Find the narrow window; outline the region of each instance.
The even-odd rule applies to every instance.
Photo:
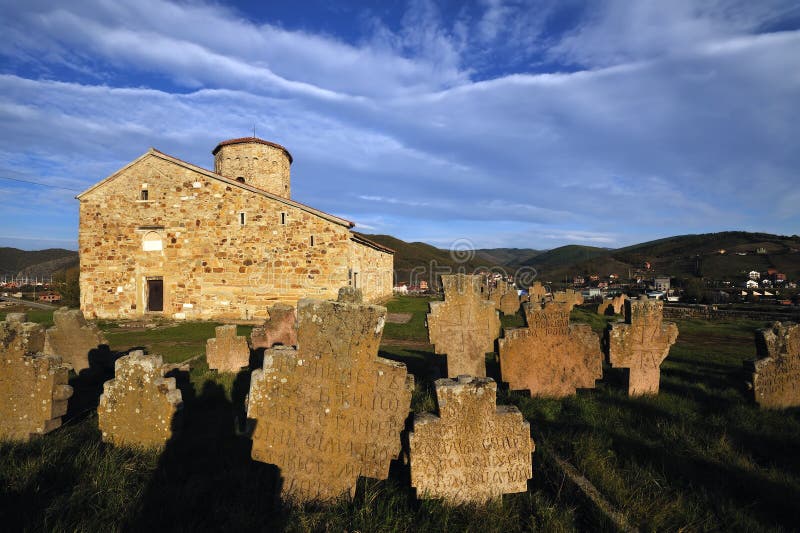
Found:
[[[313,235],[311,236],[310,237],[310,246],[312,246],[312,248],[315,244],[315,240]]]
[[[246,217],[244,212],[240,212],[239,215],[239,222],[241,226],[245,225],[246,221]]]
[[[281,212],[280,215],[280,223],[281,225],[285,225],[286,223],[286,214],[285,212]]]
[[[148,200],[148,190],[146,189],[142,189],[140,192],[140,200],[144,200],[144,201]]]
[[[237,177],[236,180],[237,181],[241,183],[245,183],[245,178],[240,176],[241,177]]]

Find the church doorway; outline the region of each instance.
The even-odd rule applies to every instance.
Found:
[[[163,286],[163,277],[153,277],[151,278],[147,278],[147,305],[146,310],[149,312],[163,312],[163,301],[164,297]]]

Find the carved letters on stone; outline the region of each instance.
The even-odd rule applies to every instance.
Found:
[[[751,363],[753,392],[755,400],[761,407],[770,408],[783,408],[800,406],[800,324],[775,322],[768,328],[757,331],[756,341],[758,358]]]
[[[460,375],[456,380],[440,379],[435,382],[439,416],[428,413],[415,415],[413,431],[409,436],[411,475],[411,482],[420,498],[440,498],[452,504],[473,503],[481,504],[507,493],[523,492],[527,491],[527,480],[532,477],[532,453],[534,449],[529,424],[515,406],[496,406],[496,383],[490,378],[476,378]]]
[[[413,387],[413,376],[407,373],[405,365],[377,357],[386,314],[385,307],[306,299],[298,303],[298,348],[279,346],[265,351],[263,369],[253,371],[248,402],[248,417],[256,421],[253,437],[252,456],[255,460],[276,465],[280,471],[283,495],[303,501],[332,499],[354,489],[359,476],[387,479],[391,460],[398,456],[401,448],[400,435],[408,415]]]
[[[588,324],[570,324],[570,314],[571,304],[566,302],[547,302],[543,306],[537,303],[526,304],[524,307],[528,326],[524,328],[507,329],[499,342],[499,351],[502,379],[509,384],[510,390],[529,390],[532,396],[544,396],[561,397],[574,395],[577,388],[594,388],[596,380],[602,378],[602,356],[599,339]]]
[[[485,300],[480,296],[480,276],[457,274],[441,276],[445,295],[444,301],[430,303],[430,312],[427,316],[430,343],[435,344],[435,354],[447,354],[447,375],[453,377],[464,374],[475,376],[486,376],[485,354],[494,350],[494,340],[499,336],[500,320],[493,302]]]
[[[625,322],[611,324],[607,332],[607,345],[609,361],[614,368],[629,368],[629,396],[635,396],[659,393],[660,365],[667,356],[678,335],[678,329],[675,323],[663,322],[663,301],[648,300],[646,296],[641,296],[638,300],[625,302]]]

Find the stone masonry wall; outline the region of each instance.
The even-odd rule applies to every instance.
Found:
[[[279,148],[268,145],[255,143],[223,145],[215,155],[215,172],[231,179],[243,177],[246,183],[285,198],[291,198],[290,175],[290,161],[285,151]]]
[[[122,171],[117,177],[83,196],[80,205],[81,308],[87,318],[133,318],[144,314],[147,301],[147,279],[162,277],[164,290],[164,316],[191,319],[228,319],[251,320],[266,318],[268,306],[278,302],[294,305],[300,297],[335,298],[339,287],[347,285],[351,255],[370,256],[367,252],[353,254],[354,244],[347,228],[300,209],[203,175],[151,154]],[[382,254],[386,258],[365,260],[367,264],[382,262],[391,274],[392,255]],[[147,184],[148,200],[140,200],[142,185]],[[160,240],[161,250],[144,251],[144,240],[150,249],[157,248]],[[245,225],[239,224],[242,211],[245,215]],[[390,278],[389,285],[382,290],[391,295]],[[282,212],[286,223],[281,225]]]
[[[393,282],[393,256],[389,254],[355,241],[351,241],[352,266],[353,272],[358,274],[356,280],[357,288],[361,288],[366,302],[376,302],[392,296]]]

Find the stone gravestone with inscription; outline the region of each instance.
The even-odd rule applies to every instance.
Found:
[[[377,357],[386,314],[384,307],[305,299],[298,303],[298,348],[278,346],[265,351],[263,369],[253,371],[248,402],[248,418],[255,420],[252,450],[252,459],[278,466],[282,480],[282,494],[301,501],[333,499],[348,491],[354,491],[359,476],[381,479],[388,477],[390,463],[401,451],[400,435],[408,415],[414,385],[413,376],[407,373],[405,365]]]
[[[612,323],[606,331],[606,345],[609,361],[614,368],[629,368],[629,385],[628,392],[630,396],[636,396],[659,393],[660,365],[667,356],[678,335],[678,329],[675,323],[663,322],[663,301],[648,300],[646,296],[642,296],[637,300],[629,300],[625,302],[625,322]]]
[[[499,339],[499,352],[502,380],[508,383],[511,390],[528,390],[532,396],[564,397],[574,395],[577,388],[594,388],[596,380],[602,377],[602,355],[599,338],[587,324],[570,324],[571,304],[566,302],[546,302],[543,306],[537,302],[524,305],[527,327],[507,329],[503,338]]]
[[[89,355],[92,350],[98,350],[100,346],[108,344],[103,335],[95,324],[88,323],[79,309],[70,309],[64,306],[53,313],[54,326],[46,330],[44,353],[48,355],[60,355],[65,362],[70,363],[77,374],[90,367]]]
[[[411,483],[420,498],[440,498],[452,504],[474,503],[481,504],[507,493],[526,492],[527,480],[532,477],[532,453],[535,445],[530,437],[530,426],[515,406],[496,406],[496,383],[490,378],[478,378],[460,375],[456,380],[440,379],[435,382],[439,416],[428,413],[417,414],[414,418],[413,432],[409,435]]]
[[[800,324],[775,322],[768,328],[759,330],[756,337],[756,342],[758,359],[749,363],[749,369],[753,371],[752,378],[752,384],[755,401],[762,407],[776,409],[800,406]]]
[[[498,280],[491,293],[491,298],[495,305],[495,308],[500,311],[505,315],[515,314],[519,309],[520,303],[518,293],[514,287],[503,280]]]
[[[206,352],[206,357],[209,368],[218,370],[221,372],[237,372],[242,368],[249,364],[250,351],[246,337],[236,335],[237,329],[237,325],[223,325],[215,328],[215,338],[211,338],[207,340]]]
[[[293,346],[297,344],[296,327],[296,315],[294,307],[286,304],[276,304],[269,308],[269,318],[260,326],[254,327],[251,333],[251,341],[253,349],[266,348],[270,348],[277,344],[288,346]]]
[[[43,326],[26,321],[27,317],[20,313],[9,313],[5,321],[0,322],[0,439],[27,441],[33,435],[47,433],[61,426],[61,418],[67,411],[68,401],[74,391],[68,384],[68,367],[61,363],[61,357],[39,353],[43,349],[45,333]]]
[[[430,302],[430,312],[427,316],[430,343],[435,345],[435,354],[447,354],[447,376],[454,377],[464,374],[478,376],[486,376],[485,354],[494,350],[494,341],[500,334],[500,320],[493,302],[482,299],[479,292],[480,280],[479,276],[460,274],[442,276],[445,296],[445,301]]]
[[[155,447],[163,447],[171,437],[176,424],[174,419],[178,410],[182,407],[182,394],[176,387],[175,378],[164,378],[165,369],[160,355],[145,355],[140,349],[118,359],[115,364],[115,378],[105,383],[98,407],[98,424],[102,434],[102,440],[116,445],[128,445],[146,448]]]

